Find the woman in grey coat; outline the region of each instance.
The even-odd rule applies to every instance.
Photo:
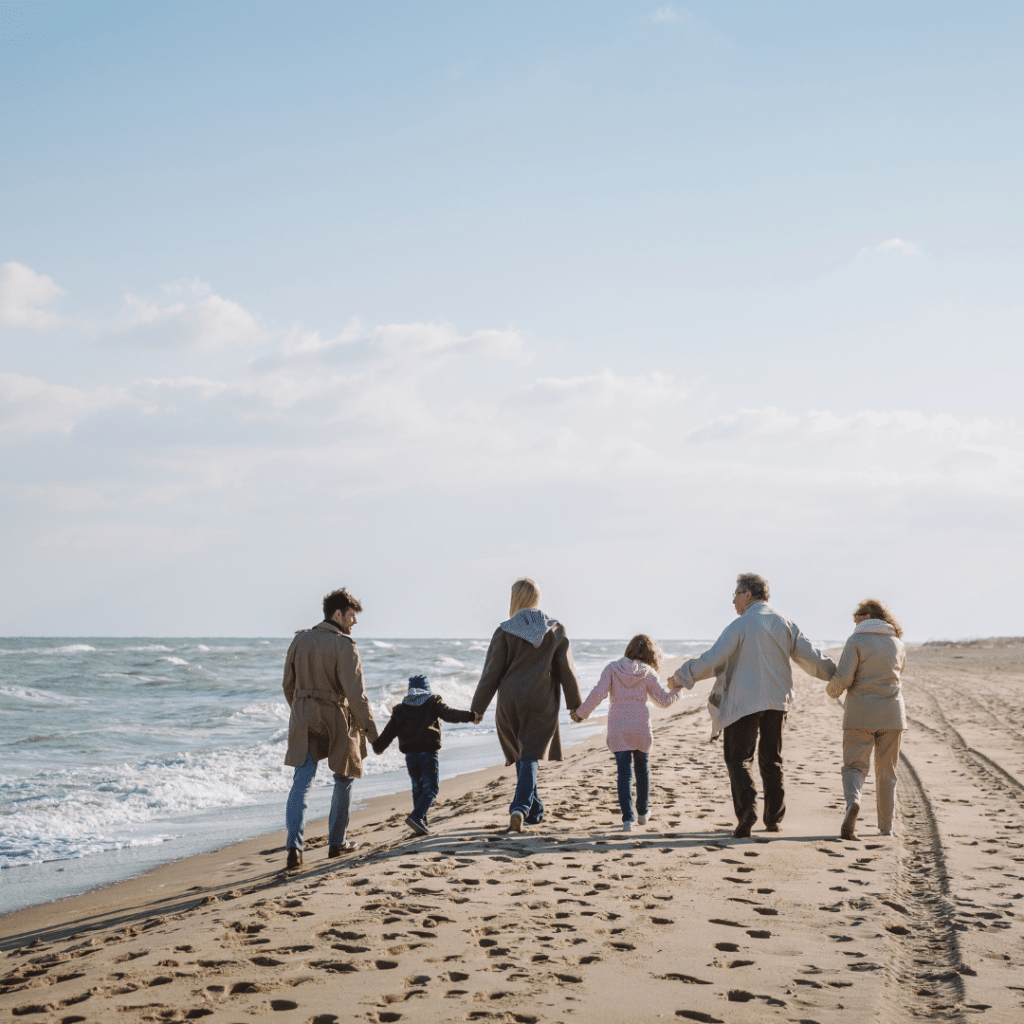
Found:
[[[481,716],[497,693],[496,724],[499,740],[508,765],[516,764],[517,786],[510,808],[510,831],[521,831],[523,824],[535,824],[542,821],[544,806],[537,793],[538,761],[562,759],[558,718],[561,694],[569,711],[575,711],[582,701],[570,647],[563,625],[539,611],[540,590],[532,580],[524,578],[513,584],[510,605],[510,618],[497,627],[489,646],[483,670],[470,709]]]
[[[835,674],[826,687],[827,696],[838,699],[845,690],[842,780],[847,807],[841,830],[842,839],[856,839],[855,828],[861,804],[861,793],[874,750],[877,818],[880,835],[891,835],[895,807],[896,771],[902,734],[906,727],[906,717],[900,679],[905,660],[902,627],[883,603],[870,599],[861,602],[853,616],[856,626],[843,651]]]

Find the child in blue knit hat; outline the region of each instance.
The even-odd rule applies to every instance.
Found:
[[[400,750],[405,756],[412,787],[413,810],[405,822],[419,835],[429,835],[427,815],[439,791],[439,767],[438,752],[441,747],[441,720],[453,723],[479,722],[482,716],[468,710],[457,710],[446,705],[441,697],[431,693],[430,684],[424,675],[410,677],[408,691],[403,701],[393,708],[391,718],[373,745],[374,752],[381,755],[397,735]]]

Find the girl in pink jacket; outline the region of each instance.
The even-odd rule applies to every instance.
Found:
[[[618,796],[622,813],[623,831],[632,831],[635,821],[645,825],[649,817],[649,793],[650,789],[648,757],[653,741],[647,702],[648,696],[661,707],[667,707],[679,700],[680,690],[670,692],[661,686],[658,676],[662,652],[653,639],[641,633],[633,637],[626,648],[624,657],[606,666],[597,684],[572,717],[577,722],[585,720],[606,697],[611,697],[607,720],[607,743],[617,762]],[[636,775],[636,818],[632,798],[632,778],[634,767]]]

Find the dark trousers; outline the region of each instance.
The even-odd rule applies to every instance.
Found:
[[[437,753],[425,752],[405,754],[407,768],[411,782],[413,802],[413,817],[427,824],[427,815],[439,791],[439,759]]]
[[[751,770],[756,744],[759,768],[764,790],[763,824],[770,826],[780,823],[785,813],[782,741],[787,712],[775,710],[764,710],[745,716],[724,729],[724,757],[729,773],[736,820],[742,820],[750,810],[756,811],[756,790]]]

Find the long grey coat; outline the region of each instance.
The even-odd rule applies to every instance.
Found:
[[[310,629],[297,632],[288,651],[284,672],[283,687],[285,696],[291,709],[288,742],[285,764],[297,767],[304,764],[308,750],[317,761],[327,758],[330,769],[336,774],[361,778],[363,761],[367,754],[367,737],[372,742],[377,739],[378,731],[365,690],[360,658],[355,642],[332,622],[323,621]]]
[[[492,637],[481,677],[471,704],[472,711],[483,714],[497,692],[496,725],[502,750],[509,765],[525,757],[552,760],[562,760],[558,717],[561,691],[568,709],[573,710],[583,703],[568,640],[563,626],[556,622],[545,634],[538,648],[528,641],[507,633],[500,626]]]

